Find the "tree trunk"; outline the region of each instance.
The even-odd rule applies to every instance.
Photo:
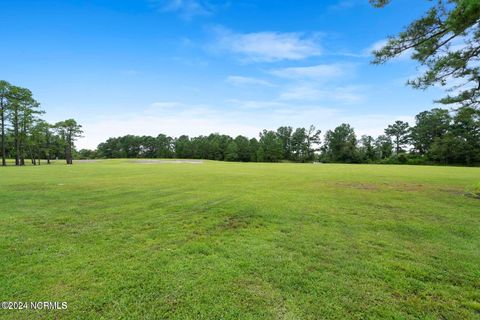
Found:
[[[18,114],[18,110],[15,110],[14,115],[14,122],[13,120],[14,129],[15,157],[15,165],[17,166],[21,165],[20,160],[20,150],[19,131]]]
[[[1,120],[1,144],[2,162],[2,166],[6,166],[6,158],[5,139],[5,113],[3,99],[1,99],[0,102],[0,108],[1,116],[0,114]]]
[[[72,149],[71,142],[69,141],[67,141],[66,154],[66,163],[70,165],[73,164],[72,155]]]
[[[26,140],[25,142],[26,133],[26,129],[25,124],[23,121],[22,125],[19,143],[20,145],[20,162],[23,167],[25,164],[25,155],[26,153],[25,148]]]
[[[46,152],[45,150],[46,156],[47,164],[50,164],[50,140],[48,136],[48,131],[46,137],[47,137],[46,144]]]

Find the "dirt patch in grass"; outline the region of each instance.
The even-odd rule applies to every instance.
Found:
[[[364,183],[351,183],[337,182],[339,183],[334,183],[333,186],[338,187],[355,189],[366,190],[378,190],[379,188],[379,186],[374,184]]]
[[[447,188],[449,189],[440,189],[440,191],[445,193],[458,196],[460,195],[464,195],[466,193],[463,190],[459,189],[455,189],[451,188],[453,189]]]
[[[221,229],[230,230],[236,229],[245,228],[250,224],[249,220],[242,216],[237,215],[235,216],[231,216],[226,219],[221,225]]]
[[[369,191],[377,191],[388,190],[388,191],[413,193],[426,192],[431,191],[439,193],[443,193],[448,195],[459,196],[468,196],[474,198],[480,199],[480,193],[477,193],[470,190],[465,191],[464,189],[452,187],[444,188],[440,188],[436,186],[426,184],[410,183],[381,183],[377,184],[354,182],[338,182],[334,183],[329,183],[329,185],[336,188],[349,189],[353,189]]]
[[[393,184],[385,184],[385,188],[386,188],[397,191],[406,192],[414,192],[423,191],[428,189],[428,186],[422,184],[408,183],[397,183]]]

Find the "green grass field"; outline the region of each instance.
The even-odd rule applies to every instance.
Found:
[[[0,168],[0,301],[68,301],[68,310],[0,310],[0,318],[135,319],[480,319],[480,200],[464,195],[466,189],[480,181],[480,168],[368,165],[278,164],[205,162],[201,164],[175,163],[133,163],[127,160],[110,160],[93,163]]]

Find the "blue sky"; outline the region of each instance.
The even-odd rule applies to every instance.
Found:
[[[443,95],[439,88],[417,91],[405,86],[406,80],[419,73],[415,65],[405,55],[384,66],[370,65],[370,51],[424,12],[429,1],[407,0],[395,1],[384,9],[374,9],[364,0],[91,0],[10,1],[0,0],[0,31],[3,45],[0,51],[0,77],[14,84],[30,88],[46,112],[46,119],[53,122],[74,117],[84,126],[85,137],[77,142],[78,146],[92,148],[108,137],[129,134],[146,134],[195,135],[216,132],[253,137],[263,128],[274,129],[281,125],[306,126],[313,124],[324,132],[343,122],[351,123],[358,134],[381,134],[385,126],[397,119],[412,121],[414,115],[433,106],[432,100]]]

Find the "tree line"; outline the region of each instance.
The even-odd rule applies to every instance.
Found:
[[[96,150],[79,150],[78,158],[178,158],[252,162],[277,162],[281,161],[302,162],[310,162],[315,161],[341,163],[388,163],[480,165],[480,111],[473,107],[462,107],[455,111],[437,108],[419,113],[415,118],[415,124],[411,127],[407,122],[397,121],[385,128],[384,133],[377,137],[366,135],[358,137],[350,124],[342,124],[326,132],[322,140],[321,131],[313,127],[295,129],[290,126],[281,126],[276,131],[263,129],[258,138],[250,138],[240,135],[236,137],[215,133],[193,137],[185,135],[175,138],[160,133],[157,137],[128,135],[110,139],[98,145]]]
[[[276,130],[263,130],[257,138],[249,138],[240,135],[236,137],[215,133],[193,137],[185,135],[176,138],[161,134],[155,137],[127,135],[122,137],[112,138],[98,145],[97,150],[75,150],[74,142],[82,133],[81,126],[73,119],[50,124],[41,118],[43,111],[30,90],[12,85],[5,81],[0,81],[0,121],[2,166],[6,166],[8,158],[14,159],[16,165],[25,165],[26,158],[34,165],[40,164],[42,158],[49,164],[51,159],[65,159],[67,164],[71,164],[74,158],[177,158],[251,162],[277,162],[281,161],[302,162],[377,163],[441,164],[478,165],[480,161],[480,110],[474,106],[464,106],[452,111],[440,108],[436,108],[419,113],[415,118],[415,124],[411,127],[407,122],[397,121],[385,128],[384,133],[377,137],[366,135],[358,137],[350,124],[342,124],[324,134],[313,125],[307,128],[280,127]]]
[[[74,142],[82,133],[81,126],[74,119],[70,119],[51,124],[42,119],[41,115],[45,113],[40,107],[40,103],[33,98],[32,92],[28,89],[12,85],[6,81],[0,80],[0,117],[1,147],[2,167],[7,165],[6,159],[10,158],[15,160],[15,165],[20,166],[25,165],[26,158],[34,165],[41,165],[41,159],[45,159],[49,165],[51,159],[65,159],[68,164],[72,164],[74,152]]]

